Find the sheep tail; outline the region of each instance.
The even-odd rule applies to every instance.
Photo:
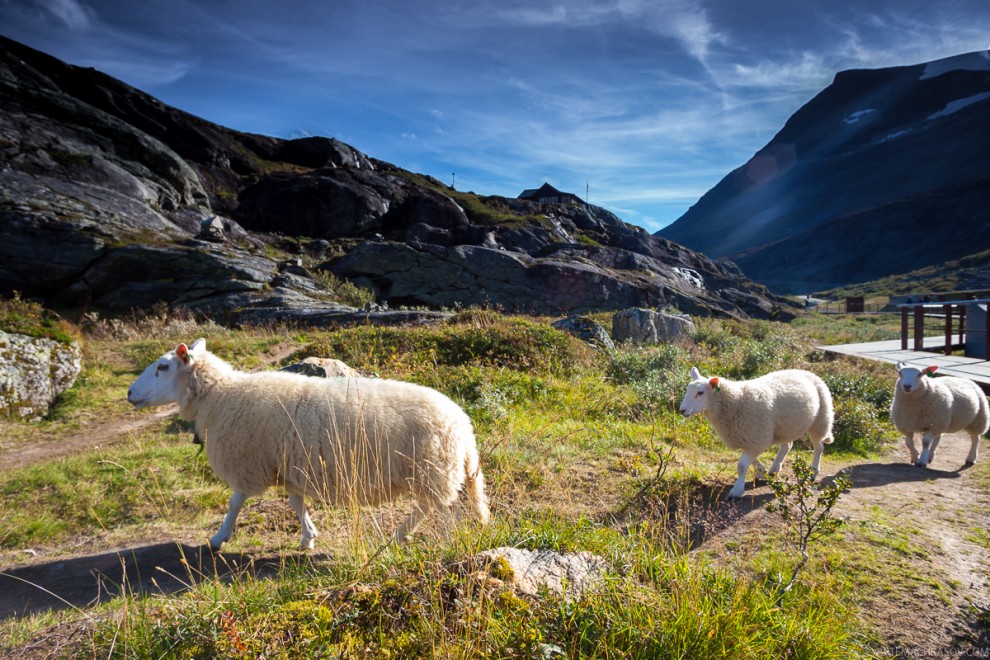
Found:
[[[472,513],[483,525],[487,525],[490,519],[490,512],[485,487],[484,477],[480,467],[477,451],[472,448],[465,458],[465,481],[464,488]]]

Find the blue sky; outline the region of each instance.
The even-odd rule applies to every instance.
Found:
[[[481,194],[512,196],[546,181],[589,200],[652,232],[675,220],[718,181],[767,143],[793,112],[829,84],[838,70],[914,64],[990,46],[990,0],[526,0],[297,0],[289,3],[252,0],[0,0],[0,33],[77,65],[96,67],[179,108],[234,129],[287,138],[314,135],[335,137],[370,155]]]

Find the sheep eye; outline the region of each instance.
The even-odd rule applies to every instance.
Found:
[[[165,364],[161,364],[157,366],[156,373],[167,372],[169,369],[169,365]]]
[[[699,397],[703,396],[704,392],[703,389],[702,391],[698,391],[696,394],[696,398]]]

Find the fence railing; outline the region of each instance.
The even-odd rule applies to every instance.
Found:
[[[967,309],[979,309],[978,304],[987,304],[983,326],[981,330],[985,344],[983,355],[990,356],[990,303],[990,299],[978,299],[974,300],[946,301],[935,303],[906,303],[897,305],[901,315],[901,350],[907,350],[911,338],[911,350],[919,351],[924,350],[925,326],[926,318],[935,317],[941,319],[945,339],[943,349],[945,355],[951,355],[956,346],[964,343],[966,333]],[[958,342],[952,341],[958,335]]]

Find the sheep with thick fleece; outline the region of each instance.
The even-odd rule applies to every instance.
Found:
[[[911,462],[922,468],[930,464],[943,434],[965,431],[970,434],[972,445],[966,461],[967,466],[975,464],[978,457],[980,436],[987,432],[990,421],[987,398],[975,382],[965,378],[946,376],[935,378],[936,366],[919,369],[899,361],[897,365],[898,375],[891,410],[891,419],[898,431],[904,435],[905,443],[911,454]],[[915,446],[914,437],[916,433],[922,433],[922,450],[920,456]]]
[[[809,434],[814,448],[812,468],[817,477],[824,445],[832,442],[833,405],[829,389],[819,377],[805,370],[787,370],[777,371],[749,381],[732,381],[716,377],[704,377],[697,368],[691,368],[691,379],[680,407],[680,413],[686,417],[700,413],[709,420],[719,437],[728,447],[742,451],[738,464],[738,480],[729,493],[730,500],[741,497],[744,491],[747,471],[761,453],[773,445],[780,446],[770,469],[771,474],[778,472],[794,441]]]
[[[218,532],[209,541],[215,550],[231,537],[238,514],[246,499],[276,485],[284,486],[302,527],[302,547],[312,548],[318,533],[305,507],[305,496],[315,496],[331,504],[377,504],[408,493],[418,502],[415,510],[395,533],[401,542],[433,508],[451,508],[463,487],[474,515],[484,524],[488,522],[489,512],[472,423],[462,409],[443,394],[420,385],[390,380],[358,378],[315,378],[283,372],[244,373],[207,351],[204,339],[199,339],[189,348],[183,343],[151,364],[128,390],[128,401],[138,409],[178,402],[180,417],[195,421],[196,433],[205,441],[207,460],[216,474],[233,488],[229,510]]]

